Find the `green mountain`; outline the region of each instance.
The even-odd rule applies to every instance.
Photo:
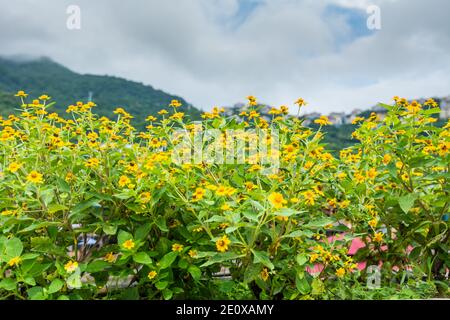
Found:
[[[66,107],[78,101],[87,101],[92,93],[92,99],[97,105],[95,112],[101,115],[112,117],[115,107],[123,107],[135,117],[135,125],[141,126],[145,117],[167,107],[172,99],[178,99],[183,105],[180,110],[195,119],[200,118],[201,112],[180,97],[163,92],[150,86],[116,77],[84,74],[76,73],[48,58],[41,58],[32,60],[0,58],[0,114],[4,116],[10,113],[19,105],[19,101],[12,95],[22,89],[33,97],[38,97],[42,94],[47,94],[52,97],[52,101],[57,101],[53,108],[61,114],[65,114]]]

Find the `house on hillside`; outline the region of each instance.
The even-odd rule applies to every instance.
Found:
[[[335,112],[329,114],[329,118],[330,122],[334,125],[339,126],[343,124],[345,124],[346,114],[342,112],[340,113]]]
[[[314,112],[312,113],[306,114],[300,118],[303,118],[304,120],[303,124],[306,125],[306,126],[312,124],[314,120],[319,118],[321,115],[320,113]]]
[[[445,120],[450,118],[450,96],[447,96],[449,97],[442,98],[440,102],[441,113],[440,114],[440,119],[441,119]]]
[[[355,118],[359,116],[363,111],[360,109],[355,109],[348,115],[347,115],[344,121],[345,124],[351,124]]]

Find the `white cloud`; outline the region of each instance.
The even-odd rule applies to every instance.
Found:
[[[291,104],[300,95],[310,101],[310,109],[327,112],[368,106],[397,94],[414,97],[450,94],[450,40],[448,36],[450,4],[447,0],[422,1],[418,0],[330,0],[324,1],[302,0],[260,0],[237,26],[233,23],[242,15],[242,0],[180,0],[176,2],[159,0],[125,2],[116,0],[78,1],[82,14],[82,30],[70,31],[65,28],[66,8],[73,1],[27,0],[13,2],[0,0],[1,15],[0,24],[0,54],[21,54],[26,53],[47,55],[79,72],[117,75],[143,82],[182,96],[195,105],[207,109],[215,105],[231,105],[249,94],[256,95],[261,101],[278,105]],[[339,43],[341,36],[350,35],[355,28],[366,28],[365,23],[356,24],[340,14],[324,15],[328,4],[361,12],[370,4],[380,5],[382,17],[382,29],[368,36],[343,43]]]

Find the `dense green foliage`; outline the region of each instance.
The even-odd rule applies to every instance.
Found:
[[[139,83],[111,76],[85,75],[76,73],[46,58],[25,62],[21,62],[0,58],[0,114],[4,116],[12,112],[11,106],[18,105],[11,100],[13,93],[20,89],[35,95],[43,93],[51,92],[53,100],[58,102],[54,107],[59,113],[64,114],[67,106],[77,101],[86,101],[91,91],[93,95],[92,98],[98,106],[96,110],[98,114],[111,117],[116,107],[123,107],[132,112],[135,118],[134,124],[139,127],[148,114],[152,114],[165,107],[174,99],[178,100],[183,104],[182,111],[194,118],[198,118],[200,114],[199,110],[191,106],[181,98]]]

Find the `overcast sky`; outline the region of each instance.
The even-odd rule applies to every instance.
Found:
[[[14,0],[0,0],[0,55],[27,54],[47,56],[77,72],[114,75],[141,82],[183,97],[196,106],[206,110],[215,105],[230,105],[244,100],[247,95],[255,95],[261,102],[279,106],[286,103],[294,113],[293,102],[300,96],[309,101],[308,111],[319,111],[323,113],[369,107],[380,101],[389,101],[394,94],[414,98],[433,96],[446,96],[450,94],[450,0],[186,0]],[[74,4],[81,8],[81,30],[70,30],[66,28],[67,7]],[[373,3],[381,8],[381,30],[368,30],[366,23],[368,16],[366,9]]]

